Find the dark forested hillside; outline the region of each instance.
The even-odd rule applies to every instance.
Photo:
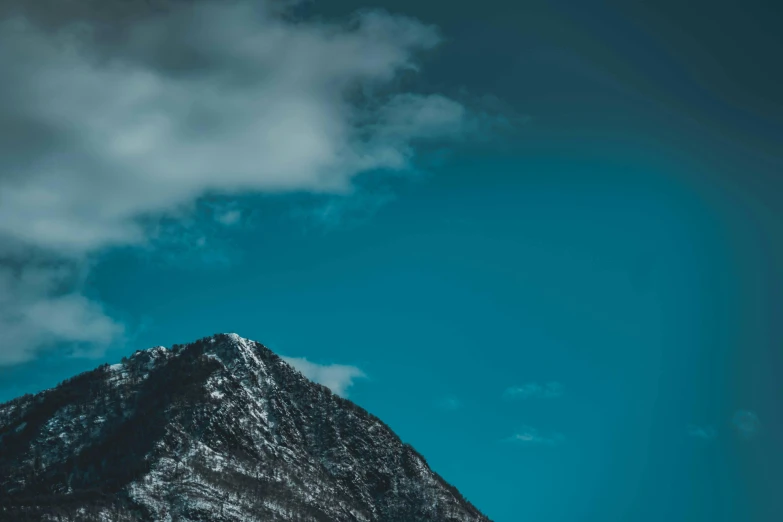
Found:
[[[212,521],[329,521],[458,522],[487,520],[451,486],[443,481],[409,445],[403,443],[382,421],[322,386],[309,381],[264,346],[232,334],[221,334],[186,345],[139,351],[119,364],[102,366],[36,395],[26,395],[0,406],[0,520],[114,521],[131,520]]]

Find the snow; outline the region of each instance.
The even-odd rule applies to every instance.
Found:
[[[214,520],[284,522],[302,519],[305,507],[318,509],[326,519],[338,522],[409,520],[406,509],[417,509],[433,522],[444,522],[433,511],[436,505],[447,506],[453,522],[487,522],[486,518],[453,496],[425,462],[380,421],[357,407],[346,409],[346,403],[307,380],[258,344],[231,332],[201,340],[198,351],[191,350],[192,345],[179,345],[175,351],[157,347],[135,353],[125,364],[110,365],[110,371],[99,375],[110,386],[93,386],[104,394],[99,400],[93,395],[51,413],[35,443],[45,450],[45,462],[60,462],[101,440],[102,434],[133,414],[134,396],[155,372],[166,372],[170,362],[197,352],[222,364],[209,366],[211,374],[200,384],[205,399],[184,411],[178,402],[168,408],[164,434],[150,443],[153,448],[144,458],[151,468],[124,486],[124,494],[150,512],[152,520]],[[258,480],[285,491],[284,495],[258,498],[251,490],[235,489]],[[185,506],[194,513],[191,518],[180,510]],[[381,483],[386,489],[379,498],[377,489]],[[15,477],[0,477],[0,485]],[[1,428],[8,417],[0,416]],[[108,512],[102,519],[113,520]]]

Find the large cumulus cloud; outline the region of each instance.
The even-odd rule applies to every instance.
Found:
[[[395,91],[398,75],[416,69],[416,54],[439,44],[438,31],[411,19],[375,11],[362,12],[341,23],[300,19],[291,9],[296,3],[252,0],[218,1],[71,0],[64,2],[5,2],[0,13],[0,110],[0,285],[5,296],[0,300],[0,321],[6,335],[0,342],[0,364],[30,359],[43,347],[64,341],[94,350],[115,341],[123,327],[105,315],[100,305],[82,295],[63,273],[78,272],[90,257],[115,245],[145,244],[154,220],[182,212],[204,195],[303,191],[349,193],[354,176],[377,169],[407,169],[417,140],[459,135],[464,129],[466,110],[459,103],[438,95]]]

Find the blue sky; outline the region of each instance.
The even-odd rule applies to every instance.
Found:
[[[363,3],[300,3],[290,15],[304,21],[300,33],[273,12],[254,25],[234,11],[210,11],[216,34],[198,45],[185,32],[167,45],[195,54],[154,54],[164,19],[140,22],[145,44],[96,38],[77,48],[86,57],[111,56],[128,69],[102,69],[102,62],[59,55],[57,30],[85,14],[22,12],[39,40],[25,40],[7,23],[0,32],[59,77],[69,106],[44,105],[51,119],[26,111],[22,87],[46,80],[8,52],[0,57],[0,70],[18,72],[20,89],[7,88],[2,110],[30,126],[48,124],[53,139],[30,147],[30,155],[56,158],[65,166],[60,178],[48,177],[49,162],[31,167],[7,133],[0,135],[9,165],[28,177],[2,177],[3,218],[0,323],[7,331],[0,371],[0,400],[53,385],[64,378],[144,347],[185,342],[218,332],[238,332],[286,356],[384,420],[494,521],[774,521],[782,518],[783,454],[781,287],[781,74],[775,67],[753,68],[749,61],[773,63],[783,44],[773,29],[774,7],[759,3],[741,11],[727,4],[534,1],[469,5],[414,2]],[[235,34],[272,49],[276,41],[252,40],[257,31],[274,29],[297,45],[285,65],[262,53],[245,56],[234,45]],[[203,115],[179,112],[177,95],[185,86]],[[135,113],[100,93],[108,84],[122,89]],[[118,129],[111,156],[86,148]],[[374,11],[348,26],[341,23],[361,8],[382,8],[405,18]],[[61,127],[89,139],[57,141]],[[702,16],[704,7],[728,29],[719,30]],[[69,64],[85,72],[78,81],[67,74]],[[148,115],[138,128],[128,113]],[[78,94],[94,87],[94,101]],[[257,79],[256,69],[276,80]]]

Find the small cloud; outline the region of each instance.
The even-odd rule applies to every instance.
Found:
[[[238,224],[242,218],[242,214],[240,210],[230,210],[222,212],[215,214],[215,220],[219,223],[225,226],[232,226]]]
[[[165,220],[155,224],[149,235],[149,243],[142,248],[136,248],[133,253],[151,263],[196,269],[201,268],[226,268],[234,265],[242,255],[240,251],[222,237],[220,227],[216,223],[218,218],[211,216],[205,219],[173,219]]]
[[[449,411],[456,411],[462,407],[462,401],[455,397],[451,396],[447,396],[439,399],[435,401],[435,405],[437,408]]]
[[[122,344],[125,337],[125,326],[111,318],[101,304],[76,291],[63,292],[63,288],[73,286],[72,280],[79,278],[74,267],[49,265],[15,267],[0,263],[0,330],[3,334],[4,345],[0,346],[0,366],[19,364],[35,358],[43,351],[55,347],[66,346],[68,355],[76,357],[101,357],[110,346]]]
[[[360,369],[354,366],[337,364],[323,365],[312,362],[304,358],[287,357],[283,356],[282,359],[287,363],[292,366],[310,380],[323,385],[329,388],[336,394],[343,397],[347,397],[347,390],[353,385],[355,380],[361,378],[367,378],[366,374]]]
[[[546,398],[544,399],[558,398],[563,396],[565,392],[564,387],[560,382],[553,381],[543,385],[533,382],[519,386],[515,386],[507,388],[504,393],[505,398],[512,399]]]
[[[755,437],[761,429],[760,421],[756,413],[748,410],[739,410],[733,415],[732,423],[740,436],[744,439],[749,440]]]
[[[322,196],[295,208],[291,212],[291,217],[304,221],[307,230],[313,230],[323,233],[330,232],[338,229],[352,228],[360,225],[375,215],[381,208],[395,200],[396,196],[391,191],[381,190],[373,192],[357,190],[347,195]]]
[[[555,432],[550,435],[542,435],[537,429],[530,427],[524,427],[506,440],[515,444],[528,445],[537,445],[554,446],[562,444],[565,440],[565,436],[561,433]]]
[[[691,437],[704,440],[711,440],[717,437],[717,431],[711,426],[703,426],[689,425],[687,429],[687,434]]]

